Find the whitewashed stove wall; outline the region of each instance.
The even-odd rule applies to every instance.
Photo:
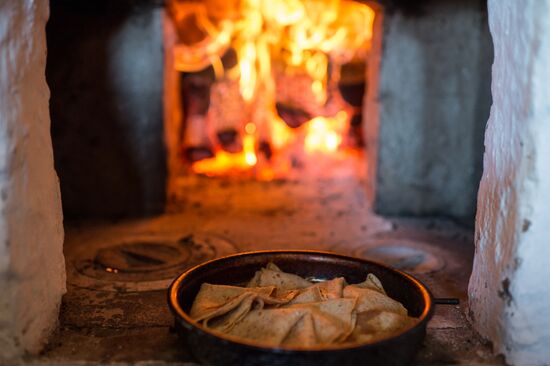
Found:
[[[550,0],[489,0],[489,22],[495,48],[492,88],[493,104],[485,138],[484,171],[479,192],[476,228],[476,254],[469,289],[471,318],[480,333],[491,340],[496,351],[505,355],[508,363],[515,365],[547,365],[550,359],[550,288],[548,282],[550,271],[548,260],[550,256],[550,66]]]
[[[34,352],[39,350],[48,335],[56,325],[61,297],[65,290],[65,270],[62,250],[63,236],[62,216],[59,184],[54,170],[48,105],[49,91],[45,78],[46,52],[45,27],[49,10],[47,0],[19,0],[15,1],[0,1],[0,265],[0,365],[13,364],[8,360],[19,356],[26,351]]]

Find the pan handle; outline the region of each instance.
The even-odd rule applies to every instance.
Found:
[[[435,298],[433,302],[437,305],[459,305],[460,301],[458,298]]]

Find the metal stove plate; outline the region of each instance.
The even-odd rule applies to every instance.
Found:
[[[177,275],[189,268],[208,260],[238,252],[236,247],[227,240],[217,236],[199,233],[172,237],[150,236],[139,236],[111,242],[107,241],[98,245],[83,245],[70,253],[67,259],[68,280],[69,284],[85,288],[107,291],[127,292],[146,291],[165,289]]]

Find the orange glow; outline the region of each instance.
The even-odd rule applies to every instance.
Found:
[[[328,103],[334,103],[334,87],[339,82],[340,66],[349,62],[364,61],[370,47],[375,11],[367,5],[353,0],[204,0],[198,3],[184,0],[171,0],[171,13],[180,34],[180,40],[174,47],[175,69],[185,72],[196,72],[212,66],[217,81],[233,80],[238,86],[238,93],[250,111],[242,111],[249,121],[236,128],[242,143],[242,151],[229,154],[213,140],[215,157],[192,163],[193,172],[209,175],[224,175],[236,171],[253,171],[257,179],[270,180],[291,169],[290,156],[314,154],[331,154],[342,148],[349,123],[349,116],[344,102],[321,111]],[[302,106],[297,115],[312,119],[305,123],[301,120],[294,125],[277,114],[279,83],[276,75],[301,76],[310,85],[283,85],[291,90],[291,94],[304,94],[303,98],[316,107],[308,109]],[[224,70],[222,56],[229,50],[233,50],[237,57],[237,66]],[[198,35],[190,41],[183,38],[188,34]],[[189,32],[189,24],[196,28]],[[269,146],[267,153],[264,146]]]
[[[274,118],[271,123],[271,142],[274,148],[279,150],[283,148],[290,143],[293,137],[293,133],[290,127],[287,126],[284,121],[279,118]]]
[[[192,168],[195,173],[209,176],[228,175],[234,173],[246,172],[250,167],[246,154],[242,153],[236,153],[234,154],[223,151],[218,151],[215,156],[215,157],[198,161],[193,164]]]
[[[250,123],[245,126],[245,130],[252,132],[243,136],[243,148],[241,153],[229,153],[222,150],[218,151],[213,158],[206,159],[195,162],[192,166],[192,168],[195,173],[202,174],[209,176],[226,175],[233,173],[245,172],[256,165],[258,160],[256,154],[256,139],[253,134],[257,128],[252,124]]]
[[[340,112],[334,118],[316,117],[307,123],[307,132],[304,143],[305,151],[309,153],[329,153],[337,151],[337,150],[342,142],[342,131],[347,120],[347,114],[344,112]]]
[[[255,143],[255,139],[253,135],[245,135],[243,139],[243,151],[245,158],[246,163],[250,166],[252,166],[256,165],[257,161],[257,159],[255,151],[256,150]]]

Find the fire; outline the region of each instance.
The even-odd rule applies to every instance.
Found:
[[[289,144],[292,140],[294,135],[290,128],[279,118],[274,118],[271,123],[271,141],[274,148],[279,150],[283,148]]]
[[[235,170],[244,171],[256,168],[259,163],[259,149],[263,142],[268,142],[273,154],[300,143],[304,154],[333,153],[340,149],[349,119],[344,103],[336,109],[325,107],[333,102],[334,86],[338,81],[340,65],[355,60],[364,58],[370,47],[375,13],[368,5],[350,0],[205,0],[199,3],[180,0],[172,0],[171,13],[178,29],[191,26],[195,32],[180,30],[180,38],[189,37],[188,33],[197,34],[197,39],[181,40],[174,49],[176,69],[185,72],[196,72],[212,66],[217,80],[237,80],[241,99],[250,109],[248,122],[240,128],[242,151],[238,153],[227,153],[214,143],[215,157],[193,163],[192,170],[198,173],[213,175],[224,174]],[[278,114],[277,107],[280,88],[289,87],[289,94],[297,92],[278,79],[277,75],[288,75],[307,80],[309,92],[303,91],[305,103],[309,105],[309,111],[298,113],[302,119],[309,115],[309,121],[298,127],[284,122]],[[237,66],[229,70],[224,70],[222,56],[231,48],[237,56]],[[264,167],[264,172],[258,172],[257,176],[272,176],[273,170]]]
[[[216,153],[215,158],[201,160],[193,164],[193,171],[199,174],[203,174],[208,176],[225,175],[234,172],[241,172],[246,171],[250,167],[246,160],[245,154],[243,153],[232,154],[224,151],[220,151]]]
[[[252,135],[248,134],[244,136],[243,141],[243,151],[246,163],[250,166],[255,166],[257,162],[257,159],[255,151],[256,150],[255,145],[256,145],[255,141],[255,137]]]
[[[305,151],[309,153],[331,153],[336,151],[342,142],[342,131],[345,127],[347,120],[347,113],[342,111],[333,118],[317,117],[313,118],[307,125],[307,132],[304,143]]]
[[[221,175],[227,175],[233,173],[244,172],[255,166],[258,160],[256,154],[256,139],[254,135],[256,131],[256,126],[249,122],[245,127],[246,134],[243,138],[243,148],[241,153],[229,153],[222,150],[218,151],[215,157],[213,158],[201,160],[193,164],[193,169],[196,173],[210,176]]]

